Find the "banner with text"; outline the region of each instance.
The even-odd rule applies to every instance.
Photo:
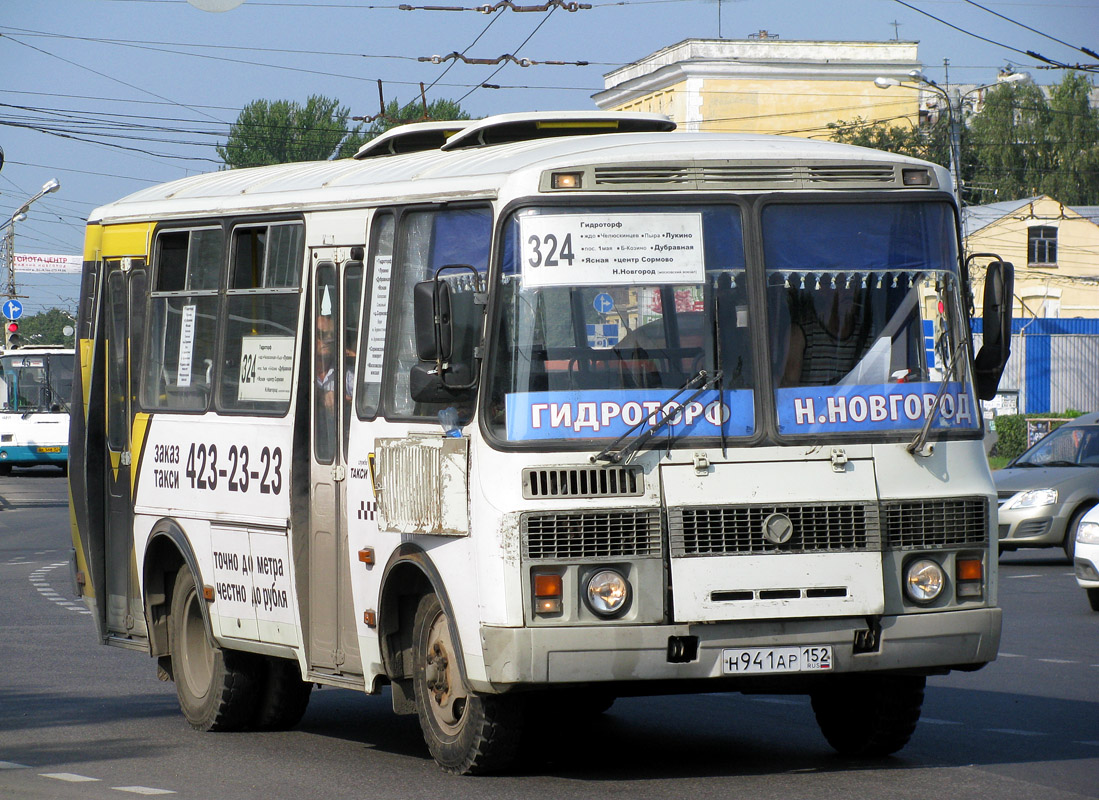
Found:
[[[82,255],[49,255],[23,254],[15,253],[14,258],[14,268],[15,272],[38,273],[65,273],[80,274],[82,270]]]

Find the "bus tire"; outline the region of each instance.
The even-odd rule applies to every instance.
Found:
[[[480,774],[505,768],[516,758],[520,738],[522,711],[521,700],[513,697],[477,694],[466,688],[448,619],[436,594],[428,594],[421,598],[416,611],[413,636],[413,685],[419,722],[430,754],[444,771],[454,774]]]
[[[260,657],[261,681],[252,727],[258,730],[275,731],[289,730],[298,724],[306,711],[313,687],[313,683],[303,681],[298,664],[290,660],[273,657]]]
[[[897,752],[907,744],[920,717],[926,679],[922,676],[892,675],[853,675],[833,676],[811,695],[812,705],[820,730],[831,746],[842,755],[860,757],[883,757]]]
[[[197,587],[191,570],[186,565],[180,569],[174,584],[169,627],[169,641],[172,669],[181,710],[190,725],[199,731],[237,731],[248,726],[254,714],[258,686],[254,661],[246,654],[223,649],[212,643],[199,605],[205,602]]]

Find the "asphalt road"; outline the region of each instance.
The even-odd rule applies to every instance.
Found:
[[[18,471],[0,481],[0,798],[16,800],[121,798],[171,793],[184,798],[254,798],[265,800],[368,798],[589,798],[594,794],[638,800],[645,798],[898,798],[905,797],[1050,800],[1099,796],[1099,613],[1092,612],[1059,551],[1024,551],[1003,557],[1000,598],[1006,616],[1000,659],[980,672],[931,678],[920,726],[908,747],[895,757],[878,761],[848,761],[835,756],[818,732],[808,700],[798,697],[715,695],[620,699],[607,714],[583,725],[546,719],[547,732],[517,771],[497,777],[457,778],[441,774],[427,754],[415,718],[392,715],[387,694],[375,697],[329,688],[317,691],[299,728],[285,733],[208,734],[192,731],[179,714],[173,684],[157,682],[153,660],[141,654],[97,645],[90,616],[71,596],[67,562],[69,538],[66,483],[56,470]]]

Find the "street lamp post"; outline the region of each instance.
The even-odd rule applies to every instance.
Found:
[[[960,169],[962,113],[964,100],[976,92],[1004,83],[1015,83],[1027,80],[1029,76],[1024,73],[1015,73],[1005,76],[995,83],[980,85],[961,95],[955,88],[952,95],[919,70],[912,70],[908,75],[910,80],[917,86],[908,86],[903,82],[893,78],[877,77],[874,82],[878,88],[887,89],[896,86],[915,89],[925,88],[936,94],[945,102],[948,117],[950,152],[950,171],[955,195],[961,202],[961,182]]]
[[[59,181],[55,177],[43,185],[39,191],[19,207],[5,224],[7,228],[5,236],[5,252],[8,275],[8,282],[7,295],[9,299],[14,299],[17,295],[16,291],[14,262],[15,254],[15,223],[25,220],[30,206],[39,199],[49,193],[56,192],[60,187]]]

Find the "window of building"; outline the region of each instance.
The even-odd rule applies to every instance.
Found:
[[[1054,266],[1057,262],[1057,228],[1052,226],[1036,226],[1028,228],[1028,264]]]

